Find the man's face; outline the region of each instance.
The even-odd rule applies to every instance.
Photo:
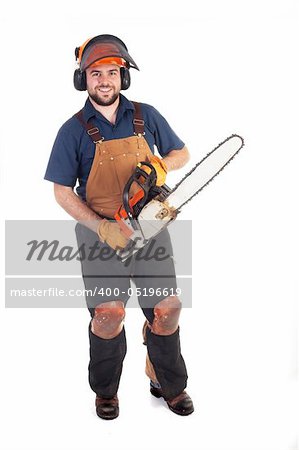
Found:
[[[120,70],[119,66],[111,64],[101,64],[97,66],[86,69],[87,90],[89,95],[98,105],[103,106],[108,106],[114,103],[118,97],[120,92],[121,85],[121,81]]]

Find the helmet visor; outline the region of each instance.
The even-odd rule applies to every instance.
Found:
[[[88,43],[83,52],[82,57],[80,64],[80,68],[82,72],[84,71],[97,61],[106,58],[110,57],[114,57],[121,58],[125,60],[129,69],[131,67],[139,70],[137,65],[129,54],[125,47],[119,43],[112,40],[111,41],[107,40],[108,41],[101,41],[92,43],[89,47]]]

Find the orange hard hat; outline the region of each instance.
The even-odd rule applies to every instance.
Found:
[[[126,45],[118,38],[115,36],[106,34],[104,35],[100,35],[86,41],[82,46],[75,49],[75,54],[80,67],[81,72],[85,71],[89,67],[103,63],[106,59],[106,64],[116,64],[122,67],[133,68],[139,70],[138,66],[129,54]]]

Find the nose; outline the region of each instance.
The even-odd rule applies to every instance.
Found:
[[[108,84],[109,79],[109,75],[107,74],[101,74],[101,76],[99,78],[99,84]]]

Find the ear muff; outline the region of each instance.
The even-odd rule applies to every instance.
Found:
[[[86,72],[81,72],[81,70],[77,68],[74,72],[73,81],[75,89],[79,91],[84,91],[87,89],[86,78]],[[126,90],[130,87],[131,79],[129,69],[122,67],[120,68],[121,82],[121,90]]]
[[[86,75],[85,71],[83,72],[82,73],[80,69],[76,69],[74,72],[73,79],[74,86],[76,90],[80,91],[84,91],[87,89],[86,82]]]
[[[120,69],[121,81],[121,90],[127,90],[130,86],[131,80],[130,73],[128,68],[121,67]]]

